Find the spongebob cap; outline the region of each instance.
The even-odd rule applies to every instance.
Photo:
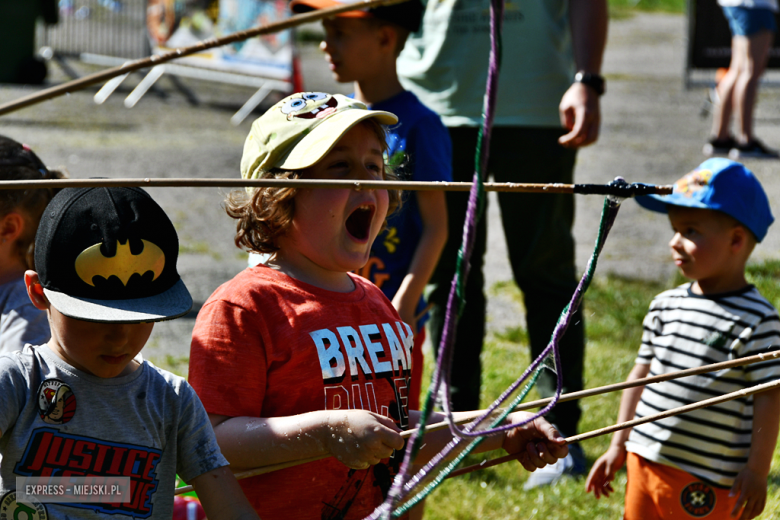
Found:
[[[359,122],[372,117],[386,125],[398,123],[397,117],[389,112],[368,110],[365,104],[342,95],[317,92],[305,92],[291,95],[278,102],[254,122],[245,143],[241,165],[241,176],[246,179],[257,179],[273,168],[281,168],[287,170],[298,170],[310,167],[323,158],[341,138],[348,131]]]
[[[64,188],[52,199],[41,218],[35,241],[35,264],[41,285],[52,306],[65,316],[93,322],[128,323],[151,322],[175,318],[188,312],[192,305],[192,298],[177,272],[178,238],[174,226],[160,206],[141,188]]]
[[[640,196],[635,199],[642,206],[652,211],[668,213],[668,205],[717,210],[729,215],[752,231],[760,243],[766,235],[768,228],[774,221],[768,199],[761,185],[752,172],[739,163],[722,158],[714,158],[707,160],[675,183],[672,194],[663,196],[657,195]]]

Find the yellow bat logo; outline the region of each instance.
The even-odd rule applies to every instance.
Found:
[[[94,286],[92,281],[94,276],[100,276],[107,279],[112,275],[118,277],[125,286],[133,273],[138,273],[142,275],[151,270],[154,274],[153,280],[160,276],[165,264],[165,256],[162,250],[156,245],[143,239],[144,250],[139,255],[133,255],[130,250],[129,242],[122,244],[117,240],[117,251],[114,257],[105,257],[100,250],[101,244],[91,246],[83,251],[77,258],[75,262],[75,268],[79,277],[89,285]]]

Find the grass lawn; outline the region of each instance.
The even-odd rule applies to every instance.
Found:
[[[606,520],[622,518],[623,490],[625,486],[625,470],[620,472],[614,484],[616,491],[610,498],[597,500],[584,492],[584,479],[566,478],[550,488],[526,492],[521,488],[528,475],[518,463],[509,463],[445,481],[427,500],[425,520],[484,519]],[[665,284],[608,276],[597,275],[585,297],[587,341],[585,382],[588,389],[624,380],[633,365],[641,336],[641,321],[653,296],[665,289],[683,282],[682,277]],[[519,327],[509,329],[486,340],[483,355],[483,376],[482,405],[486,406],[518,377],[530,363],[525,330]],[[582,433],[615,423],[620,395],[614,393],[582,400],[583,416],[579,426]],[[774,306],[780,308],[780,260],[748,266],[748,278]],[[776,450],[768,488],[769,496],[767,506],[760,518],[780,518],[780,451]],[[590,463],[603,453],[611,437],[604,436],[583,442],[583,447]],[[152,359],[158,366],[186,376],[188,359]],[[521,296],[514,283],[501,283],[492,288],[493,293],[508,293],[522,303]],[[469,456],[463,464],[468,465],[505,454],[500,452]],[[433,356],[426,356],[426,381],[430,380]],[[532,390],[528,400],[538,397]]]
[[[584,479],[567,478],[550,488],[526,492],[521,488],[528,474],[517,463],[508,463],[447,481],[428,498],[425,516],[426,520],[467,519],[529,519],[533,518],[577,520],[622,519],[623,490],[625,485],[625,470],[619,473],[615,487],[617,492],[609,498],[597,500],[584,492]],[[641,321],[653,295],[684,280],[679,279],[666,284],[632,280],[611,276],[601,277],[597,276],[586,296],[585,310],[587,338],[585,385],[590,388],[624,380],[633,365],[641,334]],[[529,362],[526,334],[522,328],[508,330],[487,340],[483,354],[483,406],[487,405],[516,379]],[[579,429],[584,432],[613,424],[616,419],[620,393],[615,393],[582,400],[583,414]],[[751,266],[748,271],[750,280],[771,303],[780,308],[780,262],[774,261]],[[769,484],[769,501],[761,518],[776,518],[780,512],[780,459],[777,449]],[[611,437],[604,436],[582,443],[590,464],[603,453]],[[492,290],[511,294],[520,300],[520,293],[513,284],[501,284]],[[470,457],[469,464],[504,454],[497,452]],[[425,359],[428,375],[433,360]]]

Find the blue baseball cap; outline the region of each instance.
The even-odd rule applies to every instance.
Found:
[[[737,220],[754,234],[759,242],[763,240],[769,227],[774,221],[767,196],[758,180],[744,165],[724,158],[713,158],[707,160],[676,182],[671,195],[649,195],[636,197],[636,201],[643,207],[652,211],[668,213],[668,205],[721,211]]]

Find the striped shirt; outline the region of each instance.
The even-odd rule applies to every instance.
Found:
[[[752,285],[738,291],[715,295],[696,295],[691,292],[691,284],[685,284],[656,296],[643,323],[643,337],[636,363],[650,365],[650,376],[731,360],[780,348],[780,322],[777,311]],[[753,398],[746,397],[635,427],[626,444],[626,449],[652,461],[681,469],[714,486],[730,487],[739,472],[747,463],[752,433]],[[780,375],[780,359],[649,385],[644,388],[636,412],[636,419],[777,379]]]

